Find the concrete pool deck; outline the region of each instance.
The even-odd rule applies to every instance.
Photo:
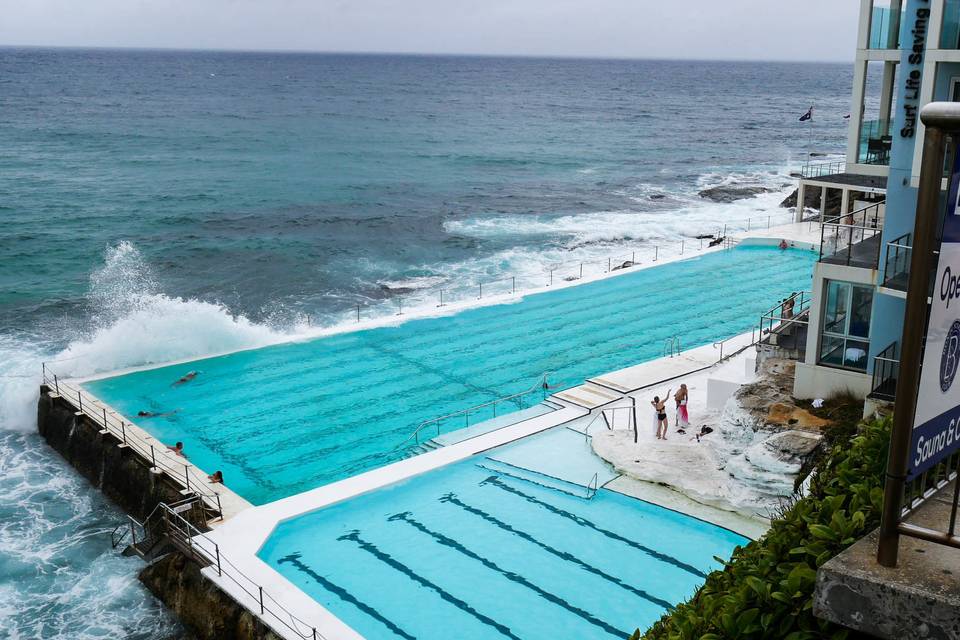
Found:
[[[193,538],[194,544],[228,560],[221,575],[214,566],[203,569],[203,574],[282,637],[294,639],[311,636],[291,631],[288,621],[282,623],[261,612],[263,606],[251,594],[262,588],[265,596],[289,611],[295,611],[300,621],[328,640],[361,638],[354,631],[255,555],[279,523],[470,457],[470,456],[582,418],[598,407],[624,398],[628,393],[711,368],[721,358],[719,343],[594,377],[577,386],[550,396],[559,409],[490,431],[429,452],[270,503],[254,507],[222,485],[208,487],[224,497],[224,520],[212,532]],[[796,223],[731,236],[743,244],[777,245],[782,238],[799,248],[814,249],[819,240],[819,227],[806,223]],[[670,495],[627,479],[611,481],[609,489],[671,508],[704,519],[710,521],[708,512],[677,495]],[[567,288],[725,249],[720,246],[674,256],[557,285]],[[393,324],[420,316],[412,313],[402,318],[382,318],[329,332],[349,331]],[[486,297],[481,304],[510,303],[552,288]],[[727,339],[722,344],[724,357],[752,344],[751,333]],[[137,425],[127,422],[137,438],[162,450],[163,455],[173,456],[163,444]],[[728,519],[723,526],[752,537],[760,530]],[[442,310],[442,315],[477,306],[478,302],[454,303]],[[120,414],[94,398],[95,408],[124,420]],[[142,370],[170,364],[136,368]],[[115,372],[95,377],[119,375]],[[173,461],[184,465],[182,457]],[[205,477],[207,470],[196,470]]]

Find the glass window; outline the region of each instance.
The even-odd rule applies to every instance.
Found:
[[[870,324],[872,311],[873,291],[872,287],[845,282],[828,280],[825,286],[823,317],[820,340],[819,363],[828,365],[865,371],[867,367],[869,347]]]

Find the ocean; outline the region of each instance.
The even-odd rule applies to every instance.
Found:
[[[852,75],[850,65],[766,63],[0,48],[0,488],[0,638],[171,638],[184,630],[135,580],[140,563],[110,549],[109,532],[124,517],[36,436],[36,398],[42,361],[64,375],[82,375],[284,341],[348,322],[358,311],[369,317],[435,306],[439,288],[454,298],[485,282],[516,276],[519,289],[543,285],[551,269],[673,243],[734,220],[784,213],[778,204],[793,188],[791,176],[814,149],[825,161],[843,152]],[[771,192],[729,203],[706,201],[697,192],[713,186],[762,186]],[[812,126],[797,121],[812,103],[816,107]]]

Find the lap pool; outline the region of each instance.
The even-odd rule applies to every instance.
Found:
[[[732,532],[669,510],[604,489],[587,499],[582,488],[512,466],[498,471],[494,458],[530,457],[520,442],[281,523],[258,552],[260,558],[367,639],[471,639],[506,638],[530,640],[561,638],[595,639],[627,638],[636,627],[647,628],[676,604],[691,597],[710,571],[720,566],[714,557],[729,558],[734,548],[748,540]]]
[[[749,331],[760,315],[789,293],[809,288],[815,254],[804,250],[744,246],[576,286],[529,295],[520,302],[475,308],[448,316],[412,320],[398,325],[338,334],[309,341],[278,345],[87,382],[85,387],[167,444],[183,440],[188,458],[206,471],[222,470],[228,487],[254,504],[262,504],[387,464],[408,455],[403,443],[419,422],[530,388],[544,371],[553,371],[550,383],[573,387],[585,379],[660,356],[664,339],[679,334],[685,349]],[[137,418],[138,411],[175,412],[163,417]],[[199,372],[195,379],[180,385],[171,384],[189,371]],[[446,431],[463,424],[443,424]]]

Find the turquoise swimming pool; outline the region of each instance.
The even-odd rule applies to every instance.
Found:
[[[480,307],[449,316],[411,320],[400,325],[339,334],[305,342],[284,344],[88,382],[84,386],[165,442],[184,441],[187,457],[206,471],[223,470],[226,485],[254,504],[261,504],[387,464],[408,454],[401,445],[419,422],[529,388],[544,371],[553,371],[551,383],[571,387],[587,378],[660,356],[664,339],[679,334],[686,349],[750,330],[761,314],[791,292],[809,288],[815,254],[809,251],[754,247],[740,247],[577,286],[528,296],[521,302]],[[138,411],[177,412],[164,417],[137,418]],[[199,372],[196,378],[179,386],[172,383],[189,371]],[[463,423],[447,423],[443,429],[457,429]]]
[[[482,640],[499,637],[529,640],[627,638],[636,627],[647,628],[673,606],[691,597],[710,571],[720,566],[713,556],[726,559],[746,538],[711,524],[601,488],[591,499],[555,488],[565,485],[533,473],[491,471],[489,457],[478,456],[280,524],[257,554],[261,559],[369,640],[400,638]],[[496,449],[491,455],[509,455]]]

